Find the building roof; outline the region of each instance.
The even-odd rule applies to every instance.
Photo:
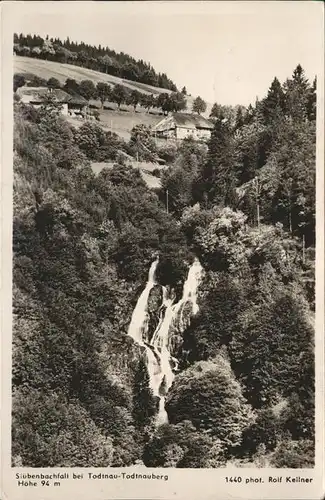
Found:
[[[54,97],[57,102],[63,103],[67,103],[71,96],[64,91],[60,89],[54,89],[51,91],[46,87],[24,87],[17,88],[17,92],[21,97],[25,96],[29,96],[31,102],[40,103],[44,101],[48,96]]]
[[[183,113],[173,113],[173,117],[175,122],[178,127],[187,128],[194,128],[213,129],[214,127],[213,123],[202,116],[197,114]]]
[[[163,131],[169,129],[177,128],[196,129],[206,129],[211,130],[214,128],[214,124],[210,121],[203,117],[197,114],[183,113],[172,113],[172,114],[160,121],[154,128],[154,130],[159,131]]]
[[[17,92],[20,97],[24,96],[28,96],[30,98],[30,102],[39,103],[43,102],[46,98],[50,96],[60,103],[66,103],[74,105],[86,105],[87,103],[86,99],[79,95],[70,95],[62,89],[54,89],[51,91],[46,87],[30,87],[24,86],[17,89]]]
[[[83,97],[79,95],[73,94],[75,95],[69,95],[69,99],[68,104],[74,105],[78,105],[78,106],[82,105],[83,106],[87,105],[87,100]]]

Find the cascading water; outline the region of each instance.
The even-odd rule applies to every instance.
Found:
[[[159,259],[157,258],[151,265],[149,271],[148,280],[145,288],[141,294],[134,309],[128,331],[128,335],[130,335],[135,341],[141,345],[143,345],[143,334],[147,328],[148,318],[148,301],[149,295],[151,290],[155,284],[155,275],[156,269],[158,265]]]
[[[157,424],[168,422],[168,418],[165,408],[165,397],[173,382],[178,365],[177,359],[172,356],[169,349],[170,332],[172,325],[178,333],[182,333],[188,325],[190,320],[190,316],[184,316],[184,308],[187,303],[191,303],[191,312],[194,316],[199,310],[197,302],[197,290],[202,274],[203,269],[198,259],[195,259],[189,270],[187,278],[184,283],[182,297],[175,305],[174,303],[175,297],[168,293],[167,288],[162,287],[163,295],[163,300],[160,308],[158,325],[149,342],[148,337],[148,300],[150,292],[155,284],[155,273],[158,263],[157,258],[150,267],[148,279],[146,286],[140,296],[133,312],[128,334],[139,344],[145,347],[147,355],[148,370],[150,381],[150,386],[154,395],[160,398],[157,420]]]
[[[188,275],[183,287],[183,293],[181,299],[175,307],[177,310],[176,312],[180,311],[180,315],[179,322],[180,330],[183,331],[188,325],[186,319],[184,316],[184,306],[188,301],[192,307],[192,315],[196,315],[199,309],[197,301],[197,292],[198,286],[202,276],[203,269],[198,259],[196,258],[193,263],[189,270]]]

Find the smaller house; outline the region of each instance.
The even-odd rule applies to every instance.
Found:
[[[70,95],[69,98],[67,105],[68,103],[68,111],[69,115],[73,117],[76,116],[85,116],[88,104],[86,99],[81,96],[77,95]]]
[[[177,140],[182,140],[188,137],[191,137],[196,140],[208,140],[211,136],[211,132],[214,127],[213,123],[200,115],[185,113],[172,113],[160,121],[153,128],[153,133],[158,137],[165,138],[169,138]]]
[[[16,94],[18,94],[22,103],[33,105],[35,108],[39,108],[45,102],[47,98],[51,96],[54,100],[56,102],[61,104],[61,111],[63,115],[68,116],[68,102],[70,98],[69,94],[64,91],[60,89],[56,89],[50,90],[46,87],[30,87],[24,86],[17,89]]]
[[[73,116],[78,115],[83,115],[87,105],[87,101],[82,97],[78,95],[70,95],[61,89],[49,89],[46,87],[30,87],[24,86],[17,89],[16,93],[19,95],[21,102],[32,105],[36,108],[40,107],[45,102],[47,98],[51,97],[56,102],[61,104],[61,113],[66,116],[71,115]]]

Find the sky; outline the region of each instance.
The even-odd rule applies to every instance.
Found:
[[[195,96],[199,95],[210,103],[248,105],[265,96],[274,76],[283,81],[290,76],[299,62],[312,81],[322,63],[323,12],[322,2],[302,1],[278,1],[178,2],[121,2],[16,2],[11,5],[10,19],[13,31],[58,37],[97,45],[108,46],[116,51],[123,51],[138,59],[143,59],[151,63],[156,71],[166,73],[180,89],[185,85],[189,93]]]

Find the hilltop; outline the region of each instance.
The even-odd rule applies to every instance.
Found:
[[[48,36],[45,39],[37,35],[26,34],[28,35],[14,33],[14,53],[18,55],[44,60],[48,60],[63,63],[68,63],[123,78],[133,81],[151,85],[173,91],[178,91],[175,83],[164,73],[157,72],[151,64],[141,59],[137,60],[130,55],[123,52],[119,53],[107,47],[90,45],[84,42],[76,42],[72,41],[68,38],[64,40],[57,38],[53,39]]]

